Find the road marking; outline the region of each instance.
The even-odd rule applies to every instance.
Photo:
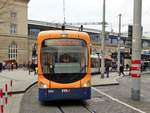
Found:
[[[115,101],[123,105],[125,105],[125,106],[130,108],[141,113],[147,113],[143,111],[128,104],[121,101],[117,99],[112,97],[113,96],[108,95],[105,93],[97,89],[92,87],[92,89],[93,89],[99,93],[113,100],[114,101]]]

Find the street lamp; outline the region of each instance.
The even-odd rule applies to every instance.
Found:
[[[121,32],[121,16],[123,15],[119,14],[119,27],[118,40],[118,67],[117,65],[118,68],[117,69],[119,74],[120,62],[120,44]]]
[[[103,0],[103,15],[102,28],[102,35],[101,48],[102,52],[101,50],[101,78],[104,78],[104,73],[105,59],[104,61],[105,52],[104,47],[105,49],[105,23],[106,25],[105,18],[105,0]]]

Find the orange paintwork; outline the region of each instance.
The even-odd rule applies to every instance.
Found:
[[[44,31],[40,32],[37,39],[38,49],[38,53],[40,53],[40,50],[42,41],[48,39],[53,38],[57,39],[56,38],[60,39],[58,38],[75,38],[84,40],[87,44],[88,50],[89,55],[87,56],[89,57],[88,62],[88,68],[87,75],[82,79],[78,81],[71,83],[64,84],[60,83],[58,83],[51,81],[48,80],[42,76],[42,69],[40,63],[40,54],[38,54],[38,83],[41,82],[45,84],[50,88],[74,88],[81,87],[82,84],[88,81],[90,81],[91,77],[90,62],[90,38],[88,34],[83,32],[73,31],[69,31],[63,30],[65,31],[60,30],[56,31],[54,30],[50,30],[52,31]]]

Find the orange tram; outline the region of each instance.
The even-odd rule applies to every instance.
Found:
[[[52,31],[44,31],[40,32],[37,39],[38,47],[38,85],[39,101],[43,101],[64,100],[83,100],[90,99],[91,97],[91,83],[90,52],[90,38],[88,34],[83,32],[75,31],[60,30],[56,31],[54,30],[50,30]]]

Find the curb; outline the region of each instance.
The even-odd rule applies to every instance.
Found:
[[[150,72],[142,72],[144,73],[140,73],[143,74],[150,74]]]
[[[12,91],[12,94],[19,94],[24,93],[38,82],[36,80],[35,82],[31,84],[24,90],[16,91]],[[7,93],[10,94],[10,92]],[[4,92],[4,94],[5,94],[5,93]]]
[[[111,83],[109,84],[100,84],[92,85],[92,87],[102,86],[106,86],[115,85],[119,85],[119,83]]]
[[[12,91],[12,94],[19,94],[24,93],[38,82],[36,81],[34,82],[30,85],[24,90],[16,91]],[[92,87],[103,86],[117,85],[119,85],[119,82],[115,82],[117,83],[104,84],[99,84],[91,85]],[[7,93],[10,94],[10,92]],[[3,94],[5,94],[4,92]]]

